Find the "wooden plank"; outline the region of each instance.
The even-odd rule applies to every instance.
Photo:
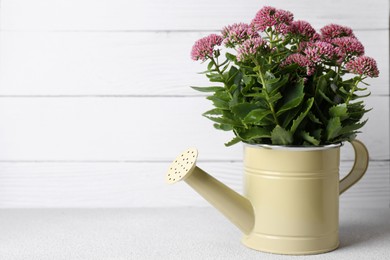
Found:
[[[198,147],[200,151],[202,160],[241,160],[241,144],[228,149],[222,144],[232,139],[232,133],[215,130],[209,120],[200,115],[204,112],[212,108],[211,102],[203,97],[161,98],[142,97],[136,98],[126,97],[118,98],[68,98],[64,97],[50,98],[22,98],[1,98],[0,107],[0,160],[18,161],[23,160],[43,161],[50,160],[75,160],[152,161],[171,160],[181,151],[192,146]],[[388,123],[389,115],[389,97],[372,96],[367,99],[367,108],[374,108],[368,115],[370,119],[359,138],[366,143],[371,154],[371,158],[377,160],[389,160],[389,127]],[[353,152],[348,152],[342,159],[351,159]]]
[[[173,185],[167,185],[164,181],[164,174],[169,165],[168,161],[159,163],[0,163],[0,208],[40,208],[44,207],[57,208],[76,208],[81,207],[85,208],[104,207],[165,207],[188,206],[209,206],[206,202],[187,185],[183,182]],[[370,168],[362,180],[341,196],[341,207],[357,207],[364,208],[373,207],[388,208],[390,195],[389,172],[389,162],[372,162]],[[218,162],[199,162],[199,166],[236,191],[242,193],[242,163]],[[341,162],[341,172],[347,172],[350,166],[347,162]]]
[[[192,85],[205,86],[210,84],[204,75],[196,74],[206,69],[206,65],[191,60],[189,54],[194,41],[209,33],[70,33],[27,33],[1,32],[0,37],[1,48],[0,57],[0,95],[152,95],[200,95],[188,87]],[[379,68],[381,72],[380,77],[366,81],[371,84],[372,95],[389,95],[389,40],[387,31],[360,31],[356,34],[366,47],[366,54],[377,59]]]
[[[1,18],[0,22],[2,30],[38,30],[42,31],[53,30],[177,30],[217,30],[226,25],[236,22],[250,22],[258,10],[265,5],[269,5],[288,10],[295,14],[295,18],[309,21],[316,27],[320,27],[330,23],[338,23],[361,29],[379,29],[388,28],[388,0],[356,0],[352,2],[348,0],[313,1],[307,0],[286,1],[282,0],[248,0],[244,2],[229,0],[218,0],[210,1],[206,0],[188,1],[173,0],[169,1],[115,0],[71,0],[67,1],[57,0],[38,0],[34,1],[22,0],[3,0],[1,4]]]

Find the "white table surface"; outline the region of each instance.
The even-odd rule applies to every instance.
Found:
[[[30,260],[91,259],[95,260],[106,259],[222,259],[353,259],[363,260],[390,259],[390,209],[349,209],[340,211],[340,237],[341,245],[337,250],[324,254],[309,256],[283,256],[264,253],[249,249],[240,244],[240,232],[213,208],[163,208],[159,209],[0,209],[0,260],[10,260],[23,259]]]

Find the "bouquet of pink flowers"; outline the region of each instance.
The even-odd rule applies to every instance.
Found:
[[[205,87],[192,87],[196,90],[209,93],[208,99],[212,101],[214,108],[204,113],[204,116],[215,122],[215,128],[227,131],[233,131],[235,136],[227,145],[231,145],[241,141],[252,144],[292,145],[298,146],[307,145],[325,145],[354,139],[359,129],[368,121],[362,119],[367,110],[362,99],[370,94],[366,87],[359,84],[368,85],[363,81],[368,77],[378,77],[379,73],[375,60],[364,55],[364,47],[349,27],[333,24],[322,27],[319,34],[307,21],[294,21],[292,12],[266,6],[259,10],[250,24],[240,23],[224,27],[220,35],[212,34],[196,41],[192,49],[191,56],[193,60],[208,61],[207,71],[203,72],[215,86]]]

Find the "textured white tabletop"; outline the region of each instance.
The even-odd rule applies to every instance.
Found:
[[[30,260],[91,259],[95,260],[106,259],[216,259],[366,259],[390,259],[390,209],[358,209],[340,210],[340,237],[341,245],[337,250],[324,254],[309,256],[285,256],[269,254],[251,250],[240,244],[240,232],[213,208],[177,208],[167,209],[6,209],[0,210],[0,260],[10,260],[23,259]]]

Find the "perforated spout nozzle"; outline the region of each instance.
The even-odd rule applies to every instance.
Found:
[[[166,175],[166,182],[170,184],[172,184],[185,179],[189,176],[190,176],[196,166],[196,161],[198,156],[198,152],[196,148],[190,148],[181,154],[172,162]]]
[[[222,213],[245,234],[249,234],[254,226],[254,220],[255,218],[253,208],[249,200],[234,191],[195,165],[198,155],[197,149],[193,148],[190,148],[178,156],[170,165],[165,178],[167,183],[172,184],[177,182],[183,180],[202,196],[211,204]]]

